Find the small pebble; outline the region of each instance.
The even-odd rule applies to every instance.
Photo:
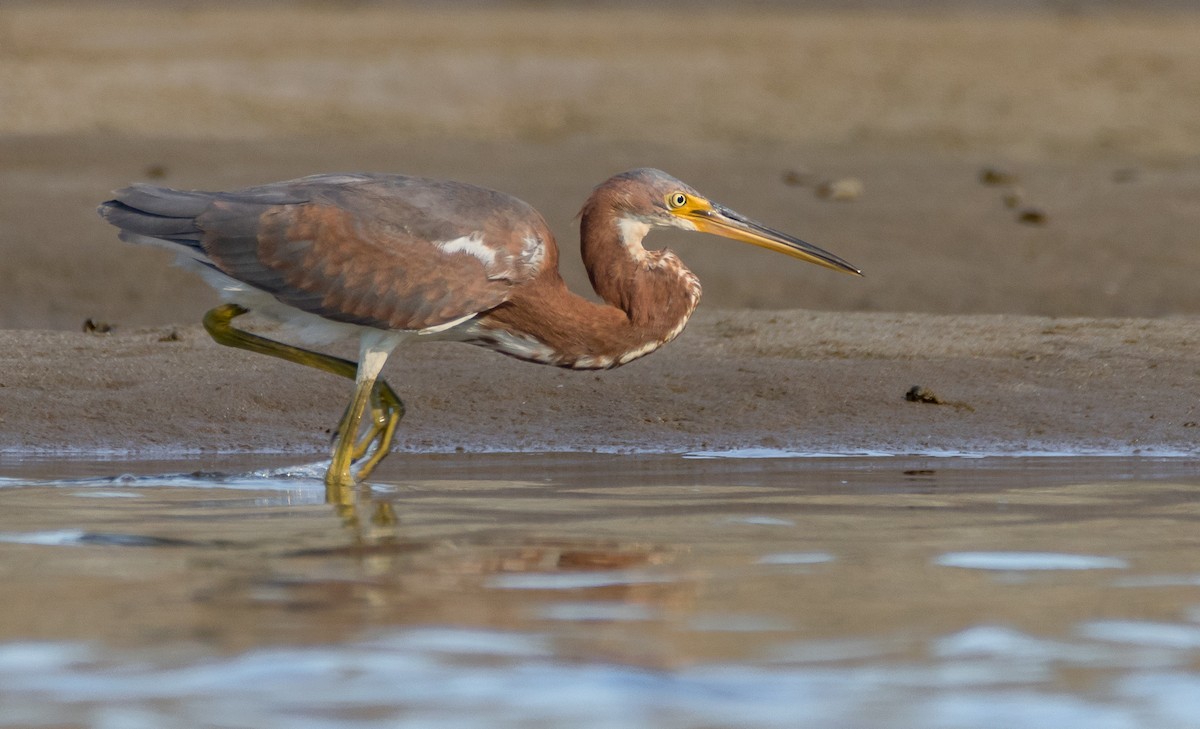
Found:
[[[865,187],[860,179],[849,177],[824,182],[817,186],[815,192],[818,197],[829,200],[846,202],[858,199],[864,193]]]
[[[800,187],[812,184],[813,179],[813,175],[809,172],[802,170],[792,169],[784,172],[782,176],[782,180],[786,185]]]
[[[1048,216],[1043,210],[1036,208],[1030,207],[1020,210],[1017,216],[1017,220],[1024,224],[1034,226],[1040,226],[1045,225],[1048,221]]]
[[[920,385],[914,385],[904,395],[906,401],[933,404],[943,404],[942,399],[933,391]]]
[[[86,333],[95,333],[100,334],[112,332],[113,327],[106,322],[96,320],[89,318],[85,320],[82,326],[82,331]]]
[[[979,174],[979,180],[981,184],[992,186],[1000,186],[1013,184],[1018,181],[1016,175],[1004,170],[994,167],[984,167]]]
[[[905,394],[905,400],[911,402],[938,405],[945,405],[950,406],[960,411],[974,412],[975,408],[966,402],[958,401],[946,401],[930,389],[923,386],[913,385]]]

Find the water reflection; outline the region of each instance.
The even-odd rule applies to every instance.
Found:
[[[10,469],[0,488],[0,725],[278,725],[298,716],[332,726],[813,727],[1194,726],[1200,712],[1200,551],[1196,550],[1200,479],[1188,462],[1047,460],[960,464],[943,459],[802,461],[571,456],[399,457],[374,482],[328,501],[319,469],[159,468],[154,476],[32,475]]]
[[[935,642],[936,656],[918,663],[877,655],[871,662],[796,662],[790,665],[710,664],[660,671],[612,663],[557,660],[555,646],[536,634],[446,628],[391,632],[335,646],[261,648],[190,664],[151,663],[138,656],[108,653],[77,645],[27,644],[0,647],[0,725],[13,726],[25,721],[73,723],[83,719],[95,726],[270,726],[285,718],[306,717],[322,726],[379,727],[449,725],[457,727],[700,727],[729,726],[763,728],[885,726],[899,729],[977,727],[1072,727],[1184,729],[1193,726],[1200,699],[1200,677],[1135,650],[1130,658],[1091,644],[1058,645],[1015,632],[992,630],[993,635],[948,635]],[[1117,670],[1116,679],[1072,692],[1040,688],[1062,666],[1088,666],[1098,660]]]

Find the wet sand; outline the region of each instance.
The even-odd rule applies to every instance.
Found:
[[[1194,351],[1200,340],[1200,322],[1190,319],[1055,319],[1034,317],[735,311],[703,310],[673,347],[612,372],[584,373],[534,366],[461,344],[429,344],[398,351],[384,372],[409,406],[395,445],[399,451],[632,451],[673,452],[762,448],[806,453],[1077,452],[1175,454],[1192,452],[1200,429]],[[5,401],[0,449],[21,452],[111,451],[144,456],[251,450],[320,453],[349,396],[350,382],[294,365],[216,345],[198,326],[172,326],[93,334],[74,332],[0,332],[0,389]],[[905,394],[916,384],[934,391],[942,403],[908,401]]]
[[[578,374],[525,365],[463,346],[441,345],[400,353],[386,372],[411,407],[396,446],[401,450],[695,450],[758,447],[808,452],[1021,451],[1038,449],[1192,451],[1197,435],[1200,245],[1200,129],[1193,122],[1200,15],[1172,12],[837,12],[775,8],[735,15],[713,8],[684,32],[669,8],[552,11],[513,7],[455,10],[389,5],[154,6],[134,4],[64,6],[37,3],[0,7],[0,327],[0,448],[10,452],[111,450],[144,454],[230,450],[320,451],[348,395],[347,382],[217,347],[194,324],[215,296],[159,253],[126,246],[93,213],[109,190],[140,178],[180,187],[225,188],[325,171],[371,169],[460,178],[513,192],[543,210],[559,238],[567,279],[585,291],[572,218],[591,186],[615,171],[644,164],[662,167],[736,209],[826,247],[862,267],[868,278],[856,280],[728,242],[662,234],[649,241],[677,249],[706,285],[700,314],[678,342],[647,359],[611,373]],[[840,203],[816,195],[820,182],[851,177],[864,185],[860,198]],[[913,384],[931,388],[950,404],[907,403],[903,396]],[[80,333],[87,318],[116,326],[110,335]],[[980,178],[986,168],[1007,174],[996,185]]]

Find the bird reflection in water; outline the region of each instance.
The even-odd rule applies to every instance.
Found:
[[[365,518],[349,541],[326,534],[319,543],[275,555],[271,572],[250,574],[227,583],[205,598],[205,606],[228,620],[231,615],[254,614],[256,623],[263,620],[262,610],[279,610],[284,616],[300,611],[323,626],[323,639],[360,630],[364,621],[377,626],[464,625],[497,630],[530,630],[546,618],[541,613],[547,605],[572,604],[607,607],[612,613],[645,615],[648,630],[657,631],[673,616],[692,612],[699,582],[681,579],[673,566],[682,548],[645,542],[541,535],[527,524],[516,530],[503,527],[472,533],[423,525],[406,528],[407,511],[389,525]],[[383,499],[362,505],[363,513],[395,515]]]

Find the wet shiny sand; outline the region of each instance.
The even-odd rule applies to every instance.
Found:
[[[312,726],[833,727],[1190,727],[1200,715],[1200,474],[1186,458],[706,458],[572,455],[396,456],[385,481],[360,494],[353,508],[328,506],[315,469],[268,470],[284,462],[218,459],[171,463],[4,460],[0,489],[0,726]]]

